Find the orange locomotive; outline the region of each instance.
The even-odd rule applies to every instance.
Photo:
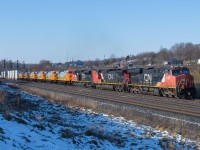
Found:
[[[47,81],[46,80],[46,73],[43,71],[42,71],[38,73],[37,76],[37,80],[43,82]]]
[[[28,72],[27,71],[24,75],[24,80],[25,80],[29,81],[30,79],[30,73]]]
[[[37,72],[32,72],[30,75],[30,80],[34,81],[35,83],[37,80]]]
[[[58,77],[58,81],[62,83],[69,84],[71,85],[73,82],[77,82],[77,77],[75,73],[74,74],[73,70],[70,69],[70,70],[59,72]]]
[[[55,71],[51,71],[47,73],[46,76],[46,81],[53,83],[57,83],[58,81],[58,73]]]
[[[23,72],[22,71],[19,75],[19,79],[24,80],[24,76],[25,77]]]

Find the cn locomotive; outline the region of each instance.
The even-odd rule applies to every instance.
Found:
[[[23,80],[32,81],[36,81],[55,83],[59,83],[71,85],[75,85],[84,86],[90,88],[95,88],[100,89],[108,87],[112,88],[115,91],[128,92],[135,93],[152,92],[156,93],[161,96],[174,97],[185,99],[195,99],[196,94],[196,90],[194,82],[194,77],[190,73],[189,69],[186,67],[170,67],[164,66],[166,67],[137,68],[129,69],[119,69],[115,68],[107,69],[99,69],[95,68],[80,70],[69,70],[60,72],[56,71],[45,72],[43,71],[36,73],[37,72],[27,73],[20,73],[19,79]]]

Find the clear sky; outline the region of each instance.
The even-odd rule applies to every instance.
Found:
[[[129,54],[136,54],[147,51],[159,51],[160,47],[170,48],[173,44],[183,42],[191,42],[195,44],[200,43],[200,0],[0,0],[0,59],[8,59],[24,61],[28,63],[37,63],[42,59],[47,59],[53,62],[65,62],[72,58],[75,60],[93,60],[97,58],[103,59],[104,57],[109,58],[111,54],[115,54],[117,57],[121,56],[125,56]]]

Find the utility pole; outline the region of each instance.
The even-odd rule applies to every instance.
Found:
[[[68,49],[67,51],[67,63],[68,61]]]
[[[26,72],[25,65],[25,61],[23,61],[23,68],[24,72]]]
[[[4,72],[6,68],[6,62],[5,58],[3,63],[5,64],[3,64],[4,68]]]
[[[30,64],[27,65],[28,69],[28,72],[30,72]]]
[[[104,59],[103,63],[104,61],[104,66],[106,66],[105,59],[105,53],[104,55]]]
[[[12,59],[10,62],[10,67],[12,70]]]
[[[19,68],[19,61],[17,59],[17,71]]]

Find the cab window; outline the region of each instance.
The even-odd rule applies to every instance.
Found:
[[[172,74],[173,76],[177,76],[181,74],[190,74],[190,71],[188,69],[184,69],[182,70],[172,70]]]
[[[182,72],[182,74],[190,74],[190,71],[187,69],[183,69]]]
[[[172,74],[173,76],[177,76],[181,74],[181,70],[172,70]]]

